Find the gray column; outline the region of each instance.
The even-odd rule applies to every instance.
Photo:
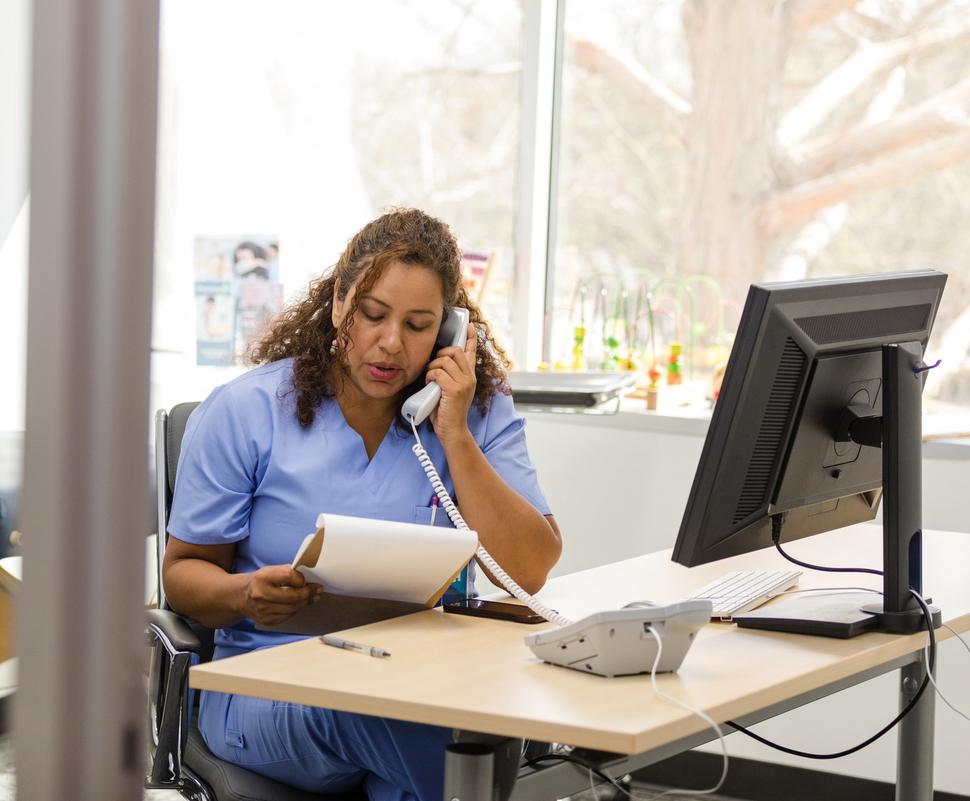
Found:
[[[929,685],[911,712],[900,721],[897,745],[897,776],[896,801],[932,801],[934,794],[934,750],[935,692],[933,686]],[[926,669],[920,659],[900,669],[900,690],[899,697],[900,709],[906,706],[915,695],[924,678]]]
[[[494,750],[490,745],[482,743],[453,743],[447,747],[445,755],[443,801],[494,801]]]
[[[151,527],[147,476],[149,425],[148,395],[153,239],[158,33],[157,0],[35,0],[32,73],[30,253],[24,493],[22,512],[24,539],[24,585],[18,598],[17,642],[20,682],[15,714],[18,799],[80,800],[140,798],[146,698],[142,683],[145,538]]]

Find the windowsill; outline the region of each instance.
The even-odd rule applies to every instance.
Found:
[[[518,403],[516,409],[527,418],[540,417],[571,425],[586,425],[631,430],[704,437],[710,423],[711,409],[707,404],[694,402],[683,405],[670,404],[655,411],[648,411],[642,399],[624,398],[619,401],[618,409],[615,401],[590,409],[537,407]],[[923,453],[926,458],[970,460],[970,436],[962,435],[947,436],[947,432],[958,430],[961,423],[965,430],[970,430],[970,413],[950,407],[924,414],[924,438]]]
[[[711,413],[709,408],[697,406],[674,407],[656,411],[647,411],[644,401],[638,399],[622,398],[617,408],[616,401],[585,409],[577,408],[536,406],[518,403],[515,408],[528,418],[532,416],[555,417],[556,422],[580,425],[598,425],[603,427],[650,431],[699,436],[704,436],[708,427]]]

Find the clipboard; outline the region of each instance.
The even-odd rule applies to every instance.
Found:
[[[310,581],[321,585],[325,589],[319,599],[285,621],[271,626],[256,625],[259,630],[306,634],[323,634],[432,608],[474,555],[478,542],[477,534],[472,531],[322,513],[317,518],[317,531],[305,537],[291,564]]]

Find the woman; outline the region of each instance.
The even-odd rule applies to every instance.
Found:
[[[311,285],[307,297],[284,312],[255,350],[256,369],[215,390],[190,418],[183,441],[164,565],[165,591],[173,609],[216,629],[216,659],[293,640],[298,637],[258,630],[256,624],[281,624],[322,592],[288,565],[319,512],[429,523],[431,487],[411,448],[413,436],[398,415],[402,401],[429,381],[437,381],[442,391],[438,407],[421,427],[422,441],[464,518],[499,564],[528,592],[538,592],[562,550],[559,531],[542,494],[526,449],[522,419],[515,415],[504,378],[508,360],[462,287],[458,244],[445,224],[417,210],[395,210],[366,225],[350,242],[333,271]],[[221,758],[309,791],[339,793],[363,783],[371,799],[440,801],[445,746],[452,740],[448,729],[217,693],[202,693],[199,726],[210,749]],[[446,307],[467,307],[471,320],[465,347],[434,348]],[[435,524],[451,525],[443,513]]]

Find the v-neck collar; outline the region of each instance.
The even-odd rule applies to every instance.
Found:
[[[350,449],[351,455],[350,464],[344,465],[344,469],[351,469],[359,479],[373,494],[378,495],[388,480],[393,480],[395,466],[404,451],[410,449],[394,445],[402,438],[395,420],[392,420],[373,457],[368,459],[367,452],[363,437],[348,423],[338,402],[333,398],[329,420],[332,425],[342,427],[346,436],[354,446]]]

